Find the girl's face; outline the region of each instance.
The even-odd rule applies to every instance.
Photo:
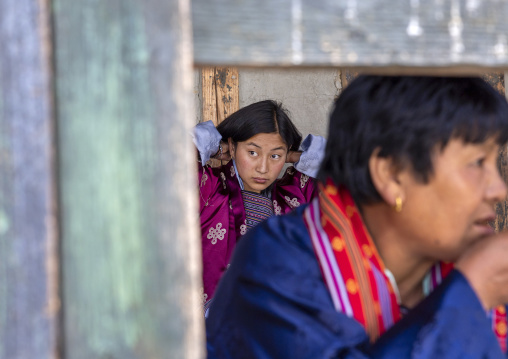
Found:
[[[406,239],[405,246],[415,255],[437,260],[452,261],[471,243],[494,233],[489,223],[495,219],[495,203],[505,199],[507,192],[506,186],[498,171],[497,162],[500,147],[491,139],[481,144],[470,144],[453,138],[442,151],[437,151],[434,158],[434,172],[427,184],[420,183],[409,173],[404,174],[403,185],[405,198],[403,209],[399,214],[401,219],[398,224],[398,230],[403,231]]]
[[[229,145],[231,156],[235,161],[238,173],[243,182],[245,190],[258,193],[264,190],[276,180],[285,163],[288,149],[281,136],[277,133],[260,133],[243,142],[238,142],[235,147],[230,139]]]

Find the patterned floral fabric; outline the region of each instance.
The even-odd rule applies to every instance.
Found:
[[[199,176],[198,181],[199,187],[200,217],[202,237],[203,263],[203,276],[204,288],[202,293],[204,305],[210,301],[220,278],[227,268],[235,246],[240,237],[247,232],[248,226],[245,204],[237,177],[233,167],[232,160],[228,164],[218,167],[203,166],[199,163]],[[293,167],[289,167],[282,178],[278,179],[272,187],[270,199],[274,214],[279,215],[287,213],[304,203],[309,202],[317,193],[317,188],[313,179],[297,170]]]

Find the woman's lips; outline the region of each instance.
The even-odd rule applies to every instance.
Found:
[[[485,235],[491,235],[495,233],[495,231],[493,227],[493,223],[495,219],[495,217],[490,217],[474,222],[474,225]]]
[[[253,181],[257,183],[262,184],[266,183],[269,180],[262,178],[253,178]]]
[[[476,224],[476,225],[484,235],[491,235],[495,233],[495,230],[490,225],[486,224],[482,225],[480,224]]]

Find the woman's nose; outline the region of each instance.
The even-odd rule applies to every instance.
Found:
[[[502,177],[497,169],[494,172],[494,177],[489,186],[488,190],[487,195],[492,201],[496,203],[505,200],[507,195],[507,186],[505,181]]]

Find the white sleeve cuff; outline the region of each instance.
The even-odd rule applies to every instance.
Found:
[[[201,162],[203,167],[209,159],[215,154],[217,153],[222,136],[220,134],[217,130],[212,121],[206,121],[197,124],[194,128],[192,133],[193,141],[200,155]]]
[[[300,160],[294,164],[295,168],[300,172],[305,174],[313,178],[316,178],[319,168],[324,156],[326,144],[326,139],[321,136],[309,134],[302,143],[299,150],[303,151],[300,157]]]

